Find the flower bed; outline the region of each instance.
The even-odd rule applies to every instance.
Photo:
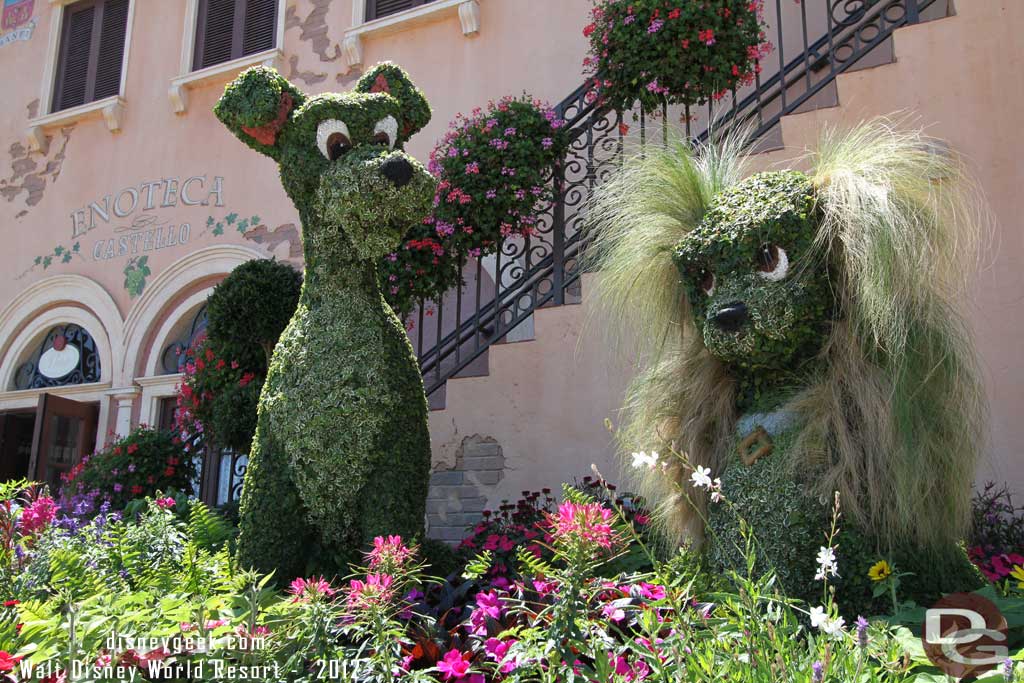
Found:
[[[616,493],[599,484],[600,498],[568,487],[556,511],[546,500],[533,500],[530,525],[542,518],[545,554],[542,558],[522,547],[516,555],[517,576],[502,583],[489,580],[486,563],[471,563],[461,576],[432,580],[416,547],[395,536],[377,538],[354,575],[346,580],[317,576],[300,577],[279,593],[268,578],[239,571],[229,559],[233,534],[220,517],[198,504],[187,510],[158,498],[132,520],[104,514],[80,528],[65,528],[51,518],[40,524],[31,504],[0,505],[0,529],[7,529],[2,579],[8,600],[0,612],[0,673],[12,673],[24,663],[38,677],[57,676],[70,657],[94,677],[121,665],[144,679],[241,677],[260,680],[433,681],[472,683],[581,680],[590,682],[763,680],[836,681],[934,681],[942,678],[921,649],[918,638],[896,618],[843,620],[827,597],[821,606],[785,602],[770,575],[707,577],[688,550],[662,558],[639,539]],[[1020,660],[1024,603],[987,591],[1010,621],[1010,654]],[[602,576],[603,570],[633,544],[650,555],[649,570]],[[823,552],[816,558],[823,582],[842,569],[842,552]],[[1020,666],[1008,659],[1004,680],[1019,680]],[[74,612],[75,629],[67,629],[67,610]],[[110,641],[115,615],[118,640]],[[0,491],[11,503],[15,489]]]

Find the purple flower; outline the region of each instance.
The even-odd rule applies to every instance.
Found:
[[[868,631],[869,623],[863,616],[859,616],[855,622],[856,626],[857,638],[858,646],[863,649],[867,647],[868,643]]]
[[[553,145],[553,138],[547,137],[542,139],[541,144],[544,149],[550,149]]]
[[[664,21],[660,19],[655,19],[657,20],[652,21],[648,28],[648,34],[653,34],[658,32],[664,26]]]
[[[486,193],[486,198],[489,199],[495,199],[497,196],[497,191],[494,189],[489,189]]]
[[[505,129],[504,133],[505,137],[517,135],[516,134],[517,131],[515,127],[509,127]]]
[[[815,661],[812,665],[812,679],[813,683],[822,683],[824,676],[824,668],[823,664],[819,661]]]

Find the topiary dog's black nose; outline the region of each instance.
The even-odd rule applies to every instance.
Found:
[[[382,175],[393,183],[395,187],[400,188],[406,185],[411,181],[414,171],[413,166],[405,159],[399,156],[397,156],[387,160],[381,167],[380,171]]]
[[[744,303],[740,302],[732,302],[719,310],[714,316],[714,321],[717,326],[724,331],[729,332],[736,332],[748,320],[748,310]]]

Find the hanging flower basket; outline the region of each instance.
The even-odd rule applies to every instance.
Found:
[[[495,252],[506,238],[532,235],[538,220],[537,208],[551,199],[551,169],[565,149],[563,123],[553,110],[525,95],[519,98],[508,97],[473,111],[469,117],[459,114],[431,155],[429,168],[439,181],[432,215],[408,234],[400,249],[384,258],[379,269],[385,298],[401,316],[407,316],[417,304],[426,299],[438,300],[446,291],[460,284],[461,266],[467,259]]]
[[[584,62],[584,69],[593,84],[588,98],[620,111],[629,110],[638,100],[647,111],[654,111],[666,104],[694,105],[719,100],[733,89],[751,83],[760,69],[757,62],[773,49],[766,39],[761,0],[595,0],[591,23],[582,30],[591,43],[589,53]]]

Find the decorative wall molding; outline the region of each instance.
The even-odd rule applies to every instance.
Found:
[[[26,132],[26,141],[30,149],[34,152],[43,152],[46,147],[46,131],[75,124],[84,121],[102,118],[110,132],[117,133],[121,131],[125,108],[125,99],[119,95],[109,97],[75,107],[31,119]]]
[[[154,376],[160,376],[162,356],[166,348],[175,341],[174,336],[179,323],[192,320],[199,308],[205,304],[207,299],[213,290],[212,286],[194,293],[178,304],[168,313],[150,345],[149,354],[146,358],[144,371],[147,377]]]
[[[136,378],[135,382],[142,388],[139,418],[140,422],[152,426],[157,426],[160,418],[160,405],[161,399],[172,397],[177,394],[177,388],[184,376],[180,373],[167,375],[151,376]]]

